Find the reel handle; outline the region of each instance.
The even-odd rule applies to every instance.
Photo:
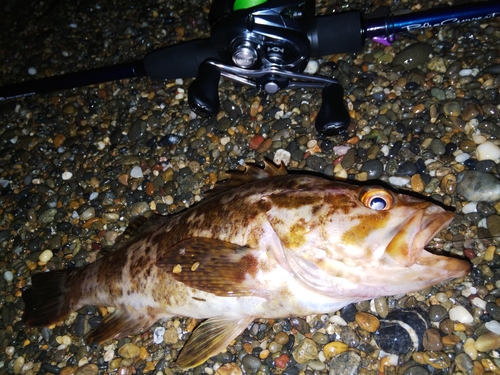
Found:
[[[191,84],[188,90],[188,102],[192,110],[198,114],[204,116],[210,116],[215,115],[219,112],[220,106],[219,102],[218,87],[221,74],[217,67],[203,62],[199,67],[197,77]]]
[[[344,98],[343,100],[344,92],[343,87],[338,83],[336,84],[330,84],[324,87],[322,91],[322,103],[315,122],[315,126],[318,132],[327,136],[337,135],[345,131],[349,125],[351,120],[349,113],[344,104]]]

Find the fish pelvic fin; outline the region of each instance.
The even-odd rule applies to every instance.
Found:
[[[97,328],[86,335],[85,340],[88,343],[103,343],[111,339],[118,339],[139,333],[150,327],[158,319],[154,316],[150,316],[136,310],[119,307],[115,312],[106,316],[101,324]]]
[[[256,318],[251,316],[239,317],[230,317],[222,316],[208,319],[201,323],[195,330],[182,350],[175,364],[183,369],[187,369],[195,367],[202,364],[212,356],[216,355],[223,351],[231,342]]]
[[[34,274],[31,279],[33,285],[23,292],[22,296],[25,304],[23,319],[26,325],[32,327],[48,326],[48,325],[59,322],[73,311],[71,300],[71,293],[69,293],[68,282],[71,274],[71,270],[56,271]]]

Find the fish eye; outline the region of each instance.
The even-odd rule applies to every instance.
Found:
[[[380,210],[387,210],[392,208],[394,204],[394,199],[392,195],[388,192],[384,190],[380,189],[372,189],[364,191],[361,195],[360,201],[368,208],[379,211]]]

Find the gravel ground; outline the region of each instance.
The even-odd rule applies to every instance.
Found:
[[[221,112],[212,119],[197,118],[188,107],[186,91],[192,79],[162,82],[140,77],[0,103],[0,301],[2,317],[0,324],[0,374],[141,374],[172,374],[178,372],[171,365],[197,322],[182,318],[157,323],[145,333],[97,346],[86,346],[82,337],[109,312],[107,308],[87,307],[57,325],[41,329],[26,328],[21,319],[23,303],[20,297],[33,272],[85,265],[104,254],[135,216],[175,213],[201,200],[223,171],[233,169],[247,161],[283,160],[289,167],[357,181],[380,180],[404,191],[412,191],[456,208],[456,218],[432,245],[446,253],[470,259],[473,267],[468,276],[416,293],[354,304],[334,314],[255,322],[223,353],[189,372],[195,374],[424,374],[500,374],[500,250],[496,244],[500,231],[500,52],[500,19],[407,33],[390,47],[369,43],[359,54],[343,54],[318,59],[321,74],[337,78],[344,86],[352,122],[345,136],[320,137],[313,125],[322,100],[318,90],[287,90],[270,97],[225,80],[220,84]],[[205,1],[121,0],[44,1],[5,1],[1,4],[0,41],[0,85],[135,60],[156,49],[182,41],[208,36],[207,14],[211,4]],[[407,352],[406,332],[389,328],[387,341],[398,339],[399,354],[388,354],[380,349],[378,326],[389,318],[410,322],[414,313],[422,313],[431,323],[424,333],[419,333],[423,347]],[[446,5],[447,1],[358,1],[316,4],[320,13],[359,8],[367,13],[391,8],[400,12]]]

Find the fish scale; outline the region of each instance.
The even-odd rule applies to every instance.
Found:
[[[106,317],[101,325],[86,337],[89,342],[103,342],[144,331],[157,320],[174,316],[185,316],[204,320],[193,332],[176,362],[180,368],[195,367],[221,351],[256,318],[279,318],[333,312],[350,303],[377,297],[419,290],[448,279],[465,275],[469,269],[469,262],[431,254],[423,249],[428,241],[452,220],[453,214],[429,202],[389,191],[380,187],[356,186],[316,176],[287,174],[283,166],[278,168],[267,162],[264,169],[249,165],[242,171],[229,173],[229,180],[218,185],[208,198],[187,210],[149,223],[133,238],[119,245],[118,249],[95,262],[80,269],[34,274],[30,288],[24,291],[23,296],[26,305],[24,319],[28,326],[45,326],[59,321],[73,311],[86,305],[114,306],[116,311]]]

